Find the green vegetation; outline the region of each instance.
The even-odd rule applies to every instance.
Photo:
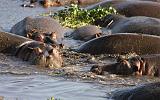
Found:
[[[63,99],[59,99],[52,97],[46,100],[61,100]]]
[[[75,28],[82,26],[88,25],[89,24],[93,24],[94,21],[98,19],[100,19],[105,16],[112,13],[116,14],[117,13],[115,9],[113,7],[105,8],[100,7],[93,9],[89,10],[83,9],[81,8],[77,5],[72,4],[71,6],[67,7],[64,9],[56,13],[51,14],[50,16],[54,18],[59,20],[62,25],[66,27]]]

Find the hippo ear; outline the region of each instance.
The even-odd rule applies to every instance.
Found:
[[[56,32],[52,32],[49,36],[53,39],[55,39],[56,41],[57,37]]]
[[[36,54],[39,54],[43,52],[42,49],[41,49],[38,47],[32,49],[34,50]]]
[[[52,49],[47,52],[50,54],[54,53],[53,52],[53,49]]]
[[[63,49],[64,48],[64,44],[60,43],[62,44],[59,44],[60,49]]]
[[[96,38],[100,37],[102,34],[103,33],[96,33]]]
[[[27,33],[26,37],[29,38],[33,37],[32,36],[32,34],[31,33]]]

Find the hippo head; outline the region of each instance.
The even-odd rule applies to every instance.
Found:
[[[142,64],[141,61],[138,57],[134,57],[130,59],[125,60],[127,59],[118,59],[116,63],[105,65],[101,66],[97,65],[92,66],[91,71],[92,72],[100,75],[104,73],[104,71],[106,71],[110,73],[121,75],[128,75],[137,74],[135,75],[142,73],[138,71],[142,70],[142,66],[141,68]]]
[[[132,71],[132,67],[128,60],[123,59],[123,60],[118,61],[115,65],[115,73],[121,75],[129,75],[133,73]]]
[[[117,60],[118,64],[117,62],[116,70],[117,74],[126,75],[132,75],[130,74],[137,75],[142,75],[142,71],[144,70],[145,63],[143,59],[144,58],[139,57],[141,56],[135,56],[137,57],[132,57],[128,59],[121,59],[121,58]]]
[[[60,47],[58,48],[63,48],[63,44],[59,43],[58,44],[56,32],[52,32],[46,33],[37,32],[33,30],[32,33],[28,33],[27,36],[28,38],[38,41],[43,42],[50,45]]]
[[[93,65],[91,69],[90,70],[90,71],[99,75],[105,74],[104,73],[105,71],[113,74],[124,75],[128,75],[132,73],[132,69],[130,63],[126,60],[122,60],[119,62],[115,63],[101,66],[97,65]]]
[[[127,61],[131,62],[130,63],[132,67],[132,70],[135,75],[141,76],[142,74],[142,72],[144,72],[146,64],[146,63],[143,58],[139,57],[141,56],[135,56],[137,57],[133,57]]]
[[[16,54],[18,57],[24,59],[22,60],[30,61],[32,64],[44,67],[53,68],[61,67],[62,65],[62,58],[60,54],[59,49],[56,47],[54,47],[50,45],[35,41],[31,41],[31,42],[26,43],[19,47],[16,53]]]

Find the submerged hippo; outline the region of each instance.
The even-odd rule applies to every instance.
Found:
[[[97,24],[108,28],[111,29],[112,33],[141,33],[145,34],[160,35],[160,19],[148,17],[142,16],[130,17],[126,17],[119,15],[111,15],[113,14],[109,15],[104,18],[100,21],[97,21]]]
[[[102,74],[106,71],[114,74],[127,75],[134,75],[132,74],[139,76],[145,75],[152,76],[160,76],[160,54],[154,54],[150,55],[145,55],[133,57],[126,60],[127,59],[118,59],[117,63],[106,65],[101,66],[95,65],[91,68],[91,71],[97,74]]]
[[[75,51],[82,53],[99,54],[124,54],[134,52],[140,55],[145,54],[159,54],[160,52],[160,37],[158,36],[142,34],[128,33],[121,33],[117,34],[114,34],[97,38],[95,39],[90,40],[83,44],[78,48]]]
[[[45,44],[41,42],[36,41],[23,37],[13,34],[4,32],[0,32],[0,38],[1,36],[0,43],[0,52],[5,53],[11,54],[16,56],[26,61],[30,61],[32,64],[37,65],[44,67],[54,68],[57,67],[61,67],[62,65],[62,58],[60,54],[58,49],[49,45]]]
[[[55,20],[49,17],[39,17],[35,18],[29,17],[27,17],[25,18],[21,21],[14,25],[11,29],[11,33],[12,33],[23,36],[36,40],[36,39],[41,41],[41,38],[48,36],[50,36],[53,40],[55,39],[59,41],[60,43],[63,38],[64,30],[62,26]]]
[[[83,26],[75,30],[71,35],[73,38],[73,39],[85,41],[91,40],[91,39],[99,37],[102,35],[102,31],[96,26],[92,25],[86,25],[88,26]]]
[[[106,7],[111,6],[115,8],[119,14],[124,15],[129,17],[134,16],[146,16],[151,17],[160,18],[160,3],[148,1],[144,1],[130,0],[105,0],[101,2],[87,8],[88,9],[93,9],[99,6]]]
[[[132,89],[121,90],[114,92],[113,91],[112,98],[114,100],[160,100],[160,82],[155,82],[157,83],[151,83],[142,85]]]

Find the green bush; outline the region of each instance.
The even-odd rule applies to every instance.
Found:
[[[59,20],[62,25],[66,27],[75,28],[86,25],[91,24],[93,24],[94,21],[103,17],[107,15],[112,13],[116,14],[117,13],[115,9],[113,7],[105,8],[100,7],[93,9],[89,10],[83,9],[81,8],[77,5],[72,4],[71,6],[67,7],[64,9],[60,11],[59,11],[56,13],[51,14],[50,16],[54,18]]]

